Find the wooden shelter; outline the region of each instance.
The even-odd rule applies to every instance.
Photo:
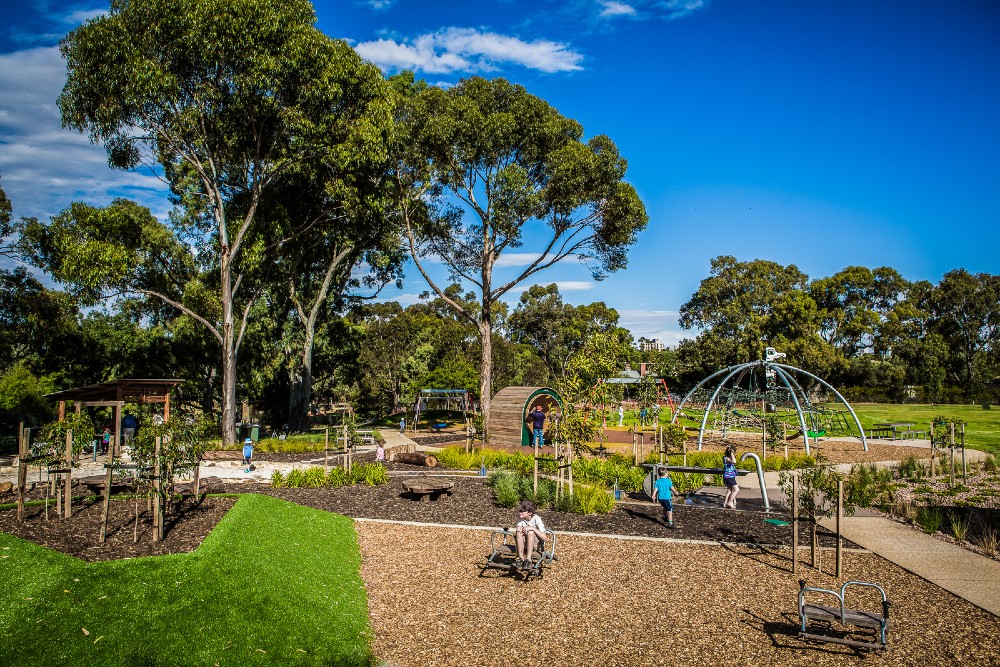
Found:
[[[117,454],[120,447],[120,437],[119,430],[121,426],[122,412],[125,403],[150,404],[163,404],[163,420],[170,420],[170,394],[176,385],[183,383],[183,379],[142,379],[124,378],[47,394],[46,397],[58,401],[58,415],[60,420],[65,419],[66,401],[73,401],[75,412],[79,414],[83,407],[114,407],[112,439],[113,446],[112,455]]]
[[[491,443],[500,445],[531,446],[532,433],[525,421],[526,415],[536,405],[543,404],[549,417],[562,406],[562,399],[554,389],[543,387],[532,387],[510,386],[493,395],[488,428]]]

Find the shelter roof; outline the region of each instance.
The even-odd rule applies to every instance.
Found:
[[[183,379],[147,379],[124,378],[91,385],[83,386],[47,394],[47,398],[60,401],[70,400],[79,401],[116,401],[139,402],[162,402],[162,397],[168,394],[177,385],[183,382]]]

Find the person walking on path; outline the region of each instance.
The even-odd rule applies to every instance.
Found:
[[[724,508],[736,509],[736,498],[739,492],[739,488],[737,484],[737,476],[735,450],[734,446],[729,446],[725,451],[723,462],[723,480],[727,490],[724,500]]]
[[[545,415],[543,406],[540,404],[534,407],[533,411],[528,414],[526,420],[530,422],[532,426],[535,445],[540,448],[544,445],[544,429]]]
[[[672,501],[672,481],[668,474],[667,468],[661,467],[658,470],[658,477],[654,483],[652,497],[655,503],[657,500],[663,508],[663,515],[667,522],[668,528],[674,529]]]

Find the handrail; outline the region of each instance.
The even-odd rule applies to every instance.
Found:
[[[755,461],[761,492],[764,507],[767,512],[770,508],[769,501],[766,489],[762,465],[759,457],[754,452],[745,452],[740,458],[740,463],[750,457]]]

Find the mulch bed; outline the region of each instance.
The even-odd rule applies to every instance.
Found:
[[[262,493],[314,508],[357,518],[397,520],[436,524],[505,527],[516,522],[515,510],[496,506],[484,478],[465,475],[454,475],[435,469],[391,463],[386,465],[393,476],[389,484],[373,487],[361,485],[331,489],[274,489],[268,484],[227,482],[211,477],[203,478],[201,491],[213,494]],[[232,498],[203,497],[200,501],[188,496],[172,509],[162,544],[150,541],[151,516],[142,500],[139,506],[139,541],[134,543],[135,503],[131,500],[114,500],[109,520],[109,538],[104,545],[98,543],[102,503],[92,498],[75,502],[73,518],[64,521],[56,516],[54,501],[50,501],[48,521],[43,506],[27,507],[25,524],[16,524],[14,510],[0,512],[0,530],[87,560],[104,560],[193,551],[236,500]],[[660,506],[641,499],[641,494],[635,494],[608,514],[586,516],[545,510],[540,512],[547,526],[555,531],[659,537],[733,543],[791,545],[791,528],[764,522],[764,518],[783,518],[781,511],[768,514],[753,510],[753,501],[746,501],[747,512],[684,506],[675,502],[675,529],[669,529],[661,517]],[[455,481],[454,494],[429,502],[420,502],[404,491],[403,481],[427,474],[431,479]],[[822,546],[834,546],[833,534],[820,528]],[[808,544],[808,527],[803,522],[799,543]],[[713,503],[712,490],[699,495],[701,500]],[[43,488],[36,488],[28,498],[42,499]],[[14,494],[3,494],[0,503],[15,501]],[[856,546],[845,541],[847,548]]]
[[[103,502],[99,499],[74,500],[72,516],[65,521],[56,515],[54,500],[50,502],[47,521],[44,506],[33,505],[25,507],[25,520],[21,525],[16,522],[16,510],[0,511],[0,530],[41,545],[89,561],[99,561],[189,552],[196,548],[235,503],[235,497],[207,497],[197,500],[189,496],[175,506],[165,525],[164,541],[152,543],[152,515],[147,509],[145,501],[140,501],[138,526],[136,542],[136,506],[133,500],[116,500],[110,504],[107,540],[101,545],[99,540]],[[12,502],[11,494],[4,494],[0,502]],[[39,494],[33,493],[28,497],[37,498]]]

